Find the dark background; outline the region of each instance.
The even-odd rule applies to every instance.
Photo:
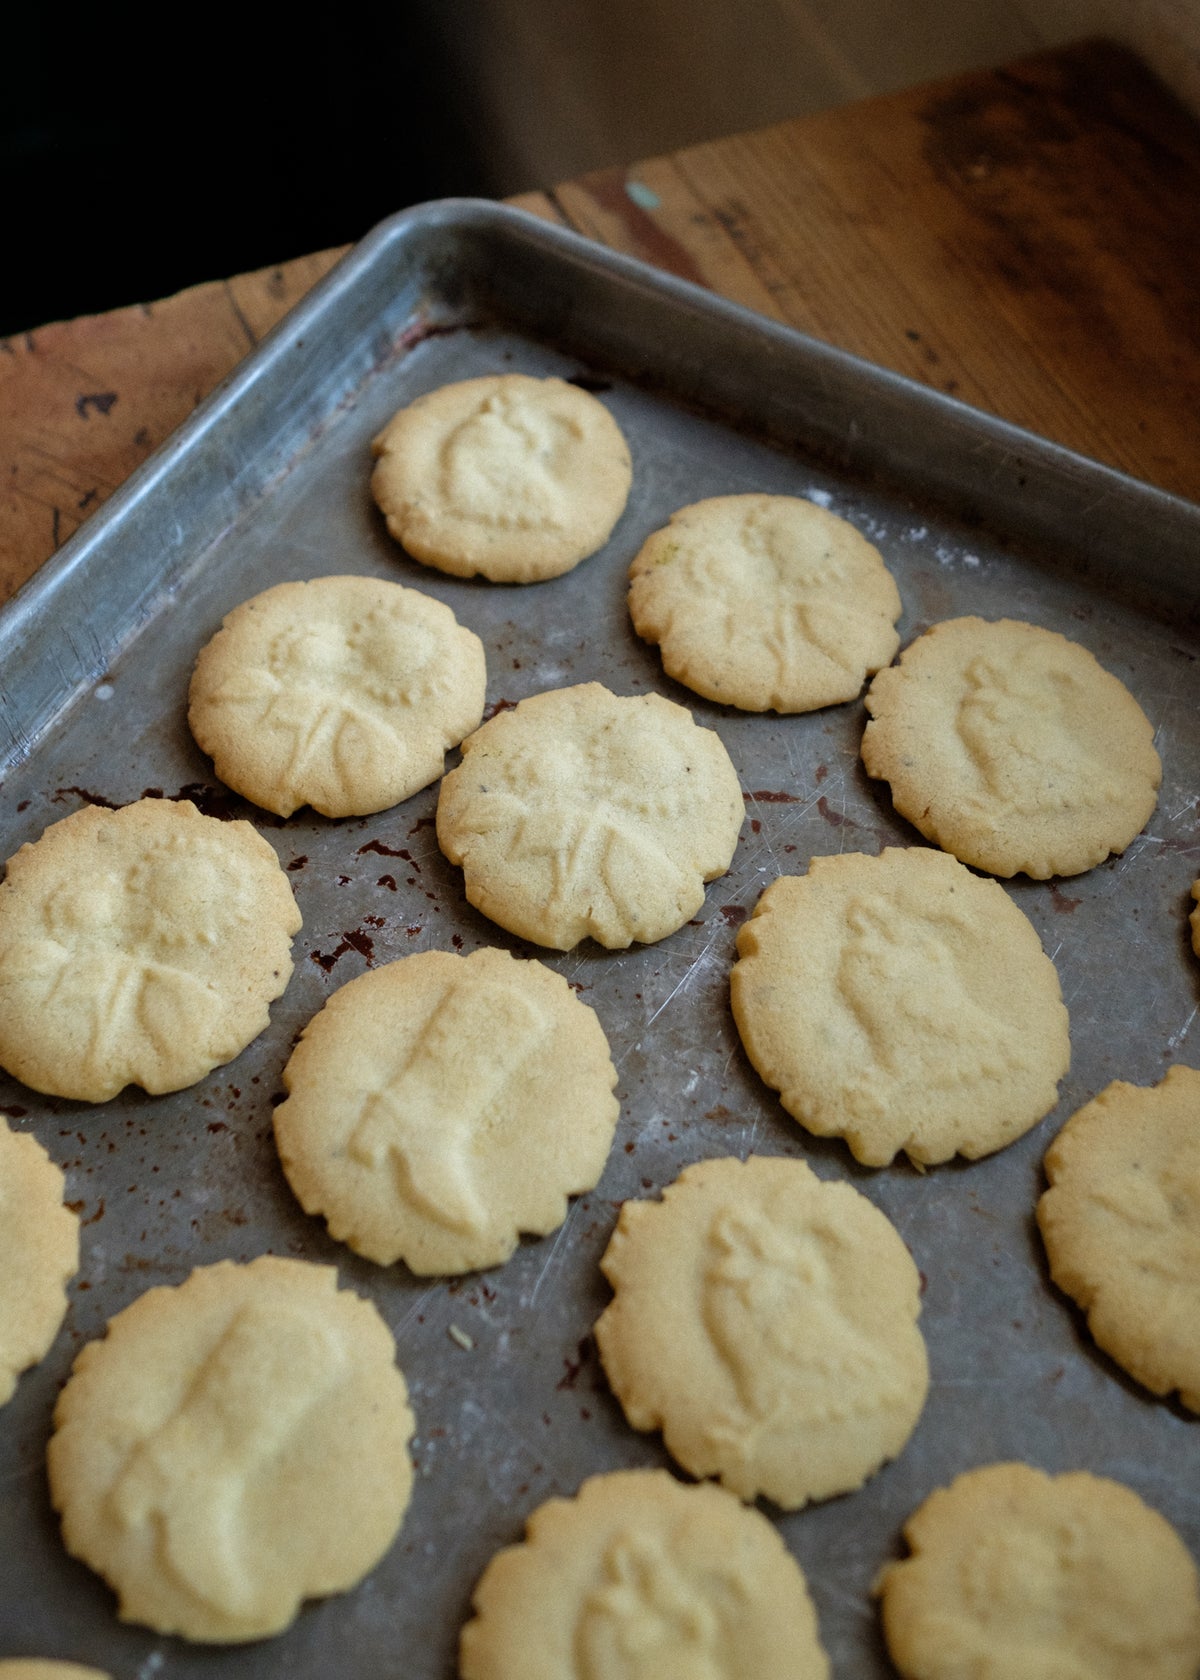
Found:
[[[4,94],[0,101],[0,206],[8,258],[0,266],[0,337],[50,321],[162,297],[182,288],[358,239],[386,215],[427,198],[494,191],[480,144],[471,138],[471,98],[453,67],[446,42],[466,16],[454,0],[337,7],[328,3],[307,23],[295,9],[221,6],[146,13],[120,7],[11,9],[6,18]]]

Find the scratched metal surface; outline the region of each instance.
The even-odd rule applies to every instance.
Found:
[[[1200,1557],[1199,1426],[1176,1406],[1147,1398],[1092,1347],[1073,1308],[1049,1286],[1032,1218],[1042,1152],[1069,1113],[1115,1077],[1150,1084],[1177,1058],[1200,1064],[1200,970],[1186,944],[1187,889],[1200,871],[1200,667],[1198,566],[1174,626],[1139,604],[1139,553],[1128,554],[1126,597],[1113,597],[1051,547],[1017,539],[1023,511],[965,523],[927,488],[945,461],[891,489],[866,470],[837,470],[799,434],[785,449],[752,434],[765,400],[751,382],[724,416],[676,404],[653,341],[642,342],[638,379],[579,357],[566,337],[546,339],[487,318],[486,295],[464,304],[446,259],[401,309],[380,291],[370,345],[347,376],[344,358],[305,398],[312,422],[283,465],[265,448],[258,482],[254,429],[238,440],[247,490],[210,547],[203,506],[185,510],[175,544],[182,558],[163,600],[135,606],[122,598],[126,561],[105,529],[86,584],[128,646],[73,687],[74,703],[0,787],[4,855],[89,798],[120,804],[153,789],[255,820],[289,870],[304,917],[295,975],[264,1036],[192,1090],[156,1100],[132,1092],[100,1108],[43,1098],[0,1075],[0,1109],[62,1162],[82,1221],[82,1265],[64,1331],[0,1416],[0,1654],[55,1654],[97,1664],[121,1680],[343,1675],[447,1680],[474,1580],[537,1504],[603,1469],[666,1463],[660,1442],[627,1428],[586,1338],[608,1294],[596,1267],[624,1197],[654,1194],[697,1158],[755,1151],[806,1158],[822,1176],[850,1179],[894,1220],[921,1267],[933,1388],[913,1441],[857,1494],[775,1520],[808,1576],[837,1676],[888,1674],[869,1591],[881,1563],[898,1553],[901,1522],[926,1493],[966,1467],[1008,1457],[1116,1476],[1170,1517]],[[736,930],[767,881],[821,853],[917,842],[859,766],[860,702],[802,718],[743,717],[674,686],[629,628],[624,601],[627,564],[646,533],[698,496],[752,489],[810,496],[853,521],[879,545],[902,590],[904,642],[934,621],[964,612],[1025,617],[1076,638],[1127,683],[1155,723],[1166,776],[1156,815],[1123,857],[1069,882],[1008,884],[1057,964],[1071,1017],[1073,1061],[1056,1110],[1020,1142],[985,1162],[928,1171],[858,1169],[841,1144],[807,1139],[753,1074],[739,1048],[726,1001]],[[218,790],[183,721],[191,658],[233,604],[272,582],[341,570],[396,578],[444,599],[487,647],[491,707],[561,684],[597,679],[625,694],[656,688],[686,705],[726,743],[746,793],[746,820],[731,872],[712,884],[698,918],[658,946],[625,952],[536,953],[472,912],[432,836],[436,788],[369,820],[271,819]],[[79,1347],[150,1284],[181,1282],[192,1266],[269,1250],[337,1265],[342,1283],[371,1297],[395,1332],[418,1420],[416,1494],[397,1544],[358,1591],[305,1609],[287,1635],[245,1648],[204,1650],[117,1623],[107,1588],[63,1552],[44,1486],[43,1457],[54,1398]],[[488,942],[542,958],[579,986],[608,1031],[620,1077],[621,1120],[605,1176],[552,1238],[525,1244],[506,1267],[460,1281],[424,1281],[356,1259],[297,1209],[275,1161],[269,1119],[292,1038],[333,990],[369,965],[431,947],[469,950]],[[389,541],[367,495],[367,440],[396,406],[443,382],[497,369],[563,373],[595,385],[632,442],[636,484],[608,547],[564,579],[521,590],[449,580],[413,564]],[[37,605],[44,649],[55,639],[54,593]],[[799,340],[780,378],[802,378],[813,353]],[[631,342],[638,344],[636,288],[627,288]],[[864,374],[859,399],[868,406],[879,393]]]

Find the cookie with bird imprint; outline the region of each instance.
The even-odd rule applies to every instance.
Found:
[[[1130,691],[1084,647],[1051,630],[1019,621],[965,617],[936,624],[907,647],[898,662],[874,677],[864,701],[871,718],[863,734],[861,755],[868,774],[889,782],[895,808],[929,840],[975,867],[1006,878],[1020,872],[1037,879],[1082,873],[1127,848],[1154,812],[1162,773],[1152,725]]]
[[[488,375],[439,387],[402,408],[373,440],[372,492],[392,535],[415,560],[460,577],[482,576],[494,582],[525,583],[558,577],[604,546],[624,509],[632,481],[631,453],[618,425],[599,398],[564,380],[511,373]]]
[[[1049,1186],[1037,1204],[1037,1218],[1055,1283],[1085,1311],[1091,1336],[1123,1369],[1158,1396],[1177,1392],[1184,1406],[1200,1414],[1200,1071],[1177,1063],[1153,1088],[1114,1081],[1069,1119],[1047,1151],[1044,1164]]]
[[[855,1157],[866,1165],[886,1166],[900,1150],[922,1165],[989,1154],[1023,1134],[1053,1107],[1070,1058],[1068,1021],[1057,973],[1030,921],[997,882],[980,878],[943,852],[917,847],[813,857],[804,876],[781,876],[768,887],[739,933],[730,989],[734,1018],[751,1063],[797,1122],[818,1136],[843,1136]]]
[[[855,1489],[905,1446],[921,1414],[929,1383],[925,1345],[918,1327],[920,1280],[916,1264],[892,1223],[849,1184],[823,1182],[798,1159],[753,1157],[704,1161],[686,1169],[657,1202],[626,1200],[601,1266],[615,1293],[594,1329],[605,1373],[634,1429],[661,1430],[667,1450],[692,1476],[714,1477],[745,1501],[764,1496],[788,1510]]]
[[[769,1520],[714,1484],[685,1485],[663,1470],[627,1470],[591,1477],[573,1498],[550,1499],[529,1516],[524,1539],[495,1555],[478,1582],[460,1642],[460,1680],[582,1680],[619,1675],[624,1680],[827,1680],[830,1671],[803,1573]]]

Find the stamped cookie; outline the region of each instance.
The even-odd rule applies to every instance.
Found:
[[[483,644],[444,604],[415,590],[367,577],[335,576],[277,585],[237,606],[198,657],[190,684],[188,718],[193,734],[223,782],[249,800],[286,818],[306,803],[330,818],[370,814],[397,804],[441,776],[445,752],[480,723],[487,685]]]
[[[712,1484],[684,1486],[664,1471],[619,1471],[587,1480],[574,1499],[551,1499],[529,1517],[524,1541],[497,1554],[484,1572],[473,1598],[474,1617],[463,1629],[460,1648],[460,1680],[703,1680],[826,1680],[829,1670],[803,1574],[770,1521]]]
[[[111,1680],[105,1672],[71,1662],[49,1659],[16,1658],[0,1660],[0,1680]]]
[[[896,810],[931,840],[964,862],[1004,877],[1021,872],[1038,879],[1083,872],[1126,848],[1154,811],[1162,773],[1150,723],[1128,690],[1083,648],[1052,631],[1017,621],[963,618],[938,624],[911,644],[896,665],[876,675],[865,697],[871,720],[862,741],[862,758],[869,775],[889,781]]]
[[[1178,1390],[1184,1406],[1200,1413],[1200,1071],[1178,1064],[1152,1089],[1115,1081],[1071,1117],[1048,1150],[1044,1165],[1050,1186],[1038,1203],[1037,1216],[1055,1283],[1085,1311],[1094,1341],[1137,1380],[1159,1396]]]
[[[659,644],[665,672],[705,697],[751,711],[804,712],[855,698],[868,676],[890,663],[900,642],[894,626],[901,610],[900,594],[877,549],[848,522],[802,498],[762,494],[745,494],[706,499],[675,512],[668,526],[652,533],[632,563],[628,604],[635,629],[642,638]]]
[[[463,578],[479,574],[495,582],[525,583],[560,576],[604,545],[624,508],[631,484],[631,457],[622,433],[604,405],[583,390],[561,379],[502,373],[436,388],[399,411],[374,440],[372,491],[392,534],[415,559]]]
[[[690,920],[704,900],[704,884],[729,869],[745,810],[737,775],[719,736],[696,725],[686,709],[655,694],[619,698],[596,682],[537,694],[487,722],[463,743],[463,761],[440,784],[436,834],[444,855],[463,868],[467,900],[501,927],[544,946],[567,950],[589,936],[610,949],[660,940]]]
[[[120,1618],[197,1641],[238,1642],[276,1634],[291,1623],[303,1599],[347,1591],[373,1567],[392,1543],[409,1500],[412,1474],[406,1447],[414,1426],[391,1334],[372,1304],[338,1288],[333,1268],[267,1256],[241,1266],[228,1261],[198,1269],[178,1288],[153,1288],[110,1321],[105,1338],[85,1346],[59,1399],[48,1453],[51,1492],[68,1551],[102,1575],[118,1595]]]
[[[291,889],[272,847],[247,822],[223,822],[204,816],[191,803],[145,799],[115,810],[89,806],[56,823],[11,858],[0,892],[0,1066],[38,1091],[93,1102],[106,1101],[131,1082],[156,1095],[186,1087],[238,1054],[268,1025],[268,1004],[284,991],[292,970],[289,942],[302,923]]]
[[[970,1675],[996,1680],[1069,1677],[1090,1680],[1194,1680],[1200,1660],[1200,1596],[1195,1565],[1175,1528],[1124,1485],[1080,1471],[1051,1476],[1022,1463],[998,1463],[968,1472],[927,1498],[904,1527],[911,1556],[886,1567],[877,1585],[888,1652],[905,1680],[955,1680]]]
[[[917,1423],[929,1385],[926,1351],[918,1326],[920,1277],[908,1249],[888,1219],[849,1184],[823,1182],[800,1160],[755,1157],[709,1160],[687,1168],[657,1203],[627,1201],[601,1265],[616,1294],[595,1327],[604,1370],[634,1429],[662,1431],[667,1450],[692,1476],[714,1476],[747,1502],[763,1495],[788,1510],[853,1489],[903,1448]]]
[[[1056,1104],[1058,1081],[1069,1066],[1068,1022],[1057,975],[1030,922],[997,882],[981,879],[942,852],[918,847],[886,849],[879,857],[850,853],[812,858],[806,876],[782,876],[768,887],[739,933],[731,987],[733,1014],[748,1057],[794,1119],[818,1136],[843,1136],[858,1161],[884,1166],[900,1151],[923,1165],[994,1152],[1025,1132]]]
[[[64,1176],[34,1137],[12,1131],[0,1114],[0,1405],[12,1397],[19,1373],[40,1361],[53,1342],[67,1310],[66,1285],[79,1267],[78,1217],[63,1205]]]
[[[537,961],[519,961],[500,949],[480,949],[465,957],[429,950],[366,972],[337,991],[307,1028],[282,1075],[289,1097],[274,1113],[275,1135],[286,1175],[306,1211],[325,1215],[332,1235],[381,1265],[403,1259],[418,1274],[456,1273],[501,1264],[514,1250],[520,1233],[546,1234],[563,1222],[569,1196],[593,1187],[603,1171],[619,1112],[608,1044],[595,1014],[558,975]]]

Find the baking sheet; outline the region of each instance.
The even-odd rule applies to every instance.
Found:
[[[131,1092],[101,1107],[45,1098],[0,1075],[0,1109],[63,1164],[82,1222],[82,1265],[63,1332],[0,1416],[0,1653],[66,1656],[134,1677],[449,1676],[474,1580],[537,1504],[604,1469],[668,1463],[659,1440],[630,1431],[600,1372],[588,1331],[609,1296],[597,1266],[624,1197],[654,1195],[690,1162],[713,1155],[787,1154],[855,1184],[893,1219],[920,1266],[933,1385],[906,1450],[856,1494],[774,1520],[806,1572],[836,1676],[889,1674],[868,1589],[915,1504],[962,1469],[1005,1457],[1118,1477],[1167,1515],[1200,1558],[1196,1422],[1173,1403],[1150,1400],[1090,1343],[1078,1312],[1049,1285],[1033,1220],[1042,1152],[1068,1115],[1115,1077],[1152,1084],[1173,1060],[1198,1061],[1200,970],[1187,945],[1188,888],[1200,871],[1200,511],[506,209],[451,203],[409,213],[376,232],[0,617],[0,835],[5,855],[86,800],[120,804],[152,791],[253,820],[287,866],[304,918],[293,979],[263,1036],[198,1086],[162,1099]],[[1070,881],[1006,883],[1057,965],[1071,1018],[1073,1063],[1054,1113],[997,1157],[930,1170],[858,1168],[843,1145],[803,1134],[748,1066],[728,1013],[727,982],[737,929],[768,881],[822,853],[920,842],[860,767],[861,702],[798,718],[741,715],[672,684],[627,622],[625,572],[643,537],[689,500],[744,489],[805,495],[851,520],[879,546],[902,591],[902,642],[949,615],[1019,616],[1071,635],[1128,685],[1154,722],[1165,780],[1155,817],[1123,856]],[[514,940],[470,909],[432,834],[437,788],[367,820],[274,819],[219,789],[183,721],[191,659],[233,604],[274,582],[340,571],[394,578],[441,598],[485,642],[491,709],[549,687],[595,679],[624,694],[655,689],[684,704],[726,743],[746,793],[746,820],[734,862],[693,922],[653,948],[551,954]],[[182,1281],[192,1266],[271,1251],[337,1265],[341,1282],[372,1298],[395,1333],[418,1421],[415,1495],[398,1542],[359,1590],[306,1608],[287,1635],[247,1647],[203,1649],[117,1623],[109,1590],[63,1552],[44,1486],[44,1452],[54,1400],[78,1348],[149,1285]],[[485,943],[542,958],[572,981],[606,1026],[618,1071],[621,1118],[605,1177],[549,1239],[525,1243],[506,1267],[460,1280],[423,1280],[355,1258],[299,1210],[278,1168],[269,1122],[292,1039],[332,991],[368,966],[431,947],[467,951]],[[389,539],[367,493],[369,438],[395,408],[443,382],[503,370],[562,374],[598,391],[630,439],[636,475],[629,505],[606,549],[560,580],[521,589],[454,580],[411,563]]]

